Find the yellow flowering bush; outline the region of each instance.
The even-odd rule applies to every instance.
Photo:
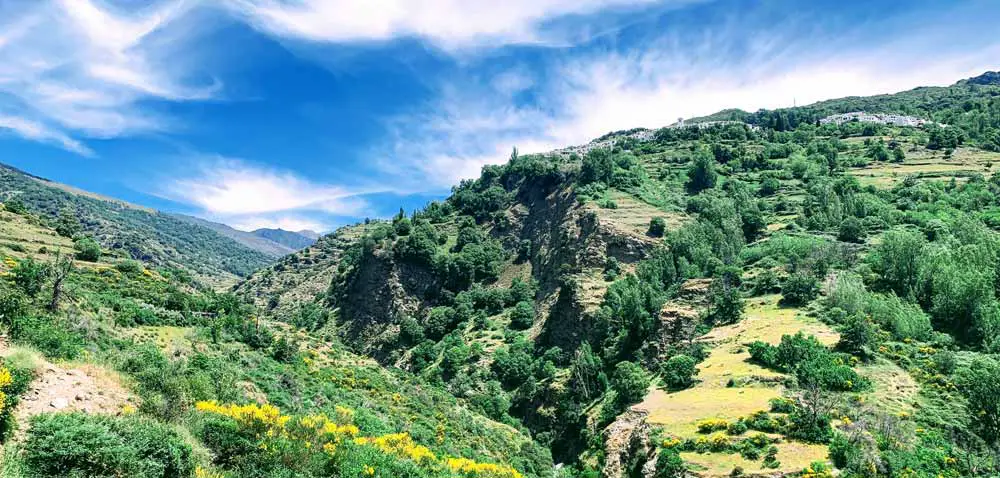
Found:
[[[697,423],[697,428],[699,433],[710,433],[715,431],[727,429],[729,423],[727,420],[718,418],[703,419]]]
[[[372,437],[359,436],[361,431],[352,423],[356,412],[348,407],[336,406],[332,418],[322,414],[293,417],[283,414],[276,406],[255,404],[239,405],[205,401],[196,403],[196,409],[202,412],[231,419],[239,425],[243,436],[257,439],[257,454],[271,457],[283,466],[303,466],[323,459],[338,463],[351,457],[349,449],[356,452],[358,447],[373,450],[384,458],[397,459],[431,472],[431,476],[459,476],[469,478],[522,478],[521,474],[510,466],[481,462],[459,457],[439,457],[430,449],[415,442],[408,432],[395,433]],[[391,470],[380,470],[379,465],[370,462],[352,472],[367,476],[391,476]]]

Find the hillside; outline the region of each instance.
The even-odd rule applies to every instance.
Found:
[[[534,444],[523,431],[476,414],[465,402],[406,373],[389,369],[348,351],[333,338],[261,320],[232,295],[194,289],[183,276],[101,251],[97,260],[83,259],[72,240],[41,224],[37,215],[0,210],[0,409],[0,477],[68,476],[203,477],[242,476],[300,476],[331,467],[346,471],[335,476],[408,476],[509,478],[548,476],[553,466],[548,451]],[[379,475],[363,473],[376,466]]]
[[[256,270],[225,292],[204,287],[189,276],[222,282],[238,273],[224,268],[267,257],[204,225],[48,183],[8,168],[0,171],[5,198],[0,215],[0,477],[103,476],[227,478],[394,477],[430,478],[759,477],[990,477],[1000,473],[1000,189],[1000,157],[987,133],[999,127],[1000,86],[960,83],[950,87],[746,114],[730,109],[715,117],[724,123],[609,133],[587,147],[511,157],[412,214],[347,226]],[[873,105],[882,113],[910,113],[953,124],[910,127],[855,121],[817,124],[822,112]]]
[[[300,249],[303,247],[292,247],[289,245],[272,240],[265,236],[252,232],[243,231],[236,229],[224,224],[214,222],[191,216],[180,214],[172,214],[172,216],[189,223],[205,227],[211,229],[224,236],[234,240],[247,247],[275,259]]]
[[[281,229],[274,229],[262,228],[252,231],[252,234],[269,240],[282,245],[293,250],[299,250],[311,245],[318,239],[319,235],[312,231],[288,231]]]
[[[208,284],[229,283],[271,262],[279,253],[265,254],[223,235],[204,224],[179,219],[175,216],[132,205],[122,201],[108,199],[29,175],[8,166],[0,165],[0,194],[5,202],[14,201],[25,206],[29,212],[37,215],[42,221],[55,227],[61,224],[63,235],[83,234],[94,238],[114,256],[136,259],[160,267],[184,269]]]
[[[583,476],[680,476],[682,469],[705,476],[792,474],[822,476],[834,467],[847,476],[987,476],[998,467],[988,451],[997,445],[995,429],[972,424],[973,415],[994,413],[981,394],[998,378],[995,352],[999,237],[1000,183],[991,175],[1000,160],[1000,87],[963,82],[947,88],[922,88],[893,95],[833,100],[799,108],[746,114],[747,123],[660,129],[648,140],[623,132],[606,135],[610,148],[591,148],[583,157],[565,150],[546,155],[514,155],[506,165],[485,167],[479,179],[461,183],[446,201],[433,203],[409,217],[345,228],[253,275],[233,289],[269,318],[336,335],[355,351],[415,374],[465,400],[486,416],[520,422],[570,470]],[[949,126],[901,127],[857,122],[817,125],[825,115],[852,110],[917,115]],[[744,116],[731,109],[712,118],[731,120]]]

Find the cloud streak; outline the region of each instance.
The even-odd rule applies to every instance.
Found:
[[[270,34],[298,40],[333,43],[365,41],[382,41],[398,37],[420,37],[446,49],[514,44],[564,42],[565,38],[556,38],[557,32],[546,28],[548,23],[561,17],[590,14],[607,9],[641,6],[664,2],[660,0],[509,0],[502,2],[487,0],[374,0],[361,2],[352,0],[228,0],[228,6],[257,28]]]
[[[995,59],[1000,57],[1000,39],[968,40],[974,32],[958,32],[964,22],[943,22],[941,27],[896,32],[885,25],[863,25],[856,29],[822,30],[815,19],[804,18],[775,30],[766,18],[741,17],[655,36],[625,48],[587,48],[562,52],[528,75],[520,64],[498,73],[491,82],[465,78],[447,79],[439,86],[438,99],[409,115],[393,119],[389,124],[391,148],[376,153],[385,174],[398,174],[402,188],[445,187],[460,179],[476,177],[482,165],[505,161],[513,145],[523,152],[543,152],[567,145],[580,144],[608,132],[636,127],[658,128],[676,121],[678,117],[700,116],[728,108],[756,109],[788,107],[836,97],[889,93],[925,85],[944,85],[998,66]],[[534,101],[519,101],[526,88]],[[880,28],[884,35],[872,37],[871,32]]]
[[[148,100],[186,101],[207,99],[217,92],[219,84],[213,80],[196,82],[188,81],[192,66],[181,55],[190,36],[191,18],[179,23],[196,3],[184,0],[160,2],[137,11],[124,11],[94,0],[59,0],[47,2],[16,2],[0,5],[0,42],[0,109],[7,118],[16,118],[22,127],[9,128],[28,139],[50,141],[76,153],[92,152],[75,137],[107,138],[170,129],[170,120],[155,113],[142,103]]]
[[[369,207],[361,196],[367,191],[350,190],[337,186],[311,181],[291,172],[257,165],[238,159],[215,157],[210,158],[200,157],[189,161],[195,165],[191,173],[164,180],[158,194],[165,198],[195,207],[201,216],[221,221],[241,229],[252,229],[260,227],[272,227],[325,230],[329,228],[326,218],[333,216],[359,216]]]

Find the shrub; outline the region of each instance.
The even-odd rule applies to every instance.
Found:
[[[49,267],[44,263],[37,261],[30,257],[20,260],[11,270],[14,282],[28,297],[33,298],[40,293],[43,286],[49,275]]]
[[[845,352],[856,356],[866,362],[874,358],[879,341],[879,334],[876,326],[867,317],[857,314],[848,318],[847,322],[841,332],[841,336],[837,346],[841,350]]]
[[[80,260],[91,262],[95,262],[99,260],[102,252],[99,244],[92,237],[85,237],[78,240],[73,244],[76,251],[76,258]]]
[[[172,429],[153,421],[133,416],[118,418],[108,416],[77,413],[39,414],[32,419],[25,445],[24,464],[34,475],[49,476],[86,477],[97,476],[114,476],[178,478],[193,476],[194,466],[191,448]]]
[[[619,402],[623,404],[629,404],[638,402],[642,400],[646,393],[649,382],[649,378],[643,369],[638,365],[634,363],[625,361],[618,363],[613,374],[611,384],[618,394]]]
[[[25,296],[21,291],[11,288],[0,283],[0,324],[9,325],[22,318],[27,314],[27,301]]]
[[[12,322],[9,332],[12,339],[32,345],[47,356],[55,358],[70,359],[76,358],[82,349],[84,341],[83,337],[63,323],[51,318],[45,318],[26,316]]]
[[[782,284],[782,303],[788,305],[803,305],[813,300],[817,296],[819,289],[818,282],[816,278],[810,274],[802,272],[796,272],[788,277]]]
[[[845,242],[858,243],[863,242],[864,232],[863,225],[857,218],[850,216],[841,222],[838,233],[838,240]]]
[[[693,377],[697,374],[697,361],[688,355],[680,354],[672,357],[665,362],[661,368],[661,372],[664,382],[669,389],[676,390],[683,389],[691,386],[694,381]]]
[[[762,196],[769,196],[773,195],[779,191],[780,187],[780,181],[776,178],[772,176],[766,176],[761,182],[759,193]]]
[[[661,217],[655,217],[650,220],[648,231],[648,235],[654,237],[663,237],[666,231],[666,221]]]
[[[699,421],[697,424],[698,433],[706,434],[722,430],[727,430],[730,424],[726,419],[712,418]]]
[[[141,274],[144,268],[142,264],[138,261],[129,259],[120,262],[115,265],[115,268],[119,271],[125,274],[132,275],[136,275]]]
[[[517,303],[511,312],[510,318],[512,328],[519,330],[527,329],[533,324],[535,316],[534,304],[529,301],[522,301]]]

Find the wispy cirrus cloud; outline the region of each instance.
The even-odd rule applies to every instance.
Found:
[[[51,129],[42,124],[14,116],[0,116],[0,130],[9,130],[22,137],[28,139],[42,142],[55,144],[69,151],[85,156],[90,157],[94,156],[94,152],[80,142],[71,138],[65,134],[59,131]]]
[[[498,72],[488,81],[463,76],[443,80],[434,101],[389,122],[389,146],[376,152],[386,175],[401,172],[403,187],[446,187],[459,179],[476,177],[483,165],[504,162],[515,145],[523,152],[543,152],[567,145],[580,144],[611,131],[638,127],[659,128],[680,118],[704,115],[728,108],[756,109],[788,107],[836,97],[890,93],[925,85],[944,85],[1000,66],[1000,40],[979,36],[964,17],[974,16],[985,4],[973,4],[971,8],[933,13],[936,18],[957,17],[917,31],[908,26],[929,20],[906,15],[882,19],[883,24],[857,21],[855,27],[823,29],[823,21],[807,16],[783,22],[781,29],[773,29],[773,17],[763,13],[733,15],[710,23],[661,32],[626,47],[563,49],[531,71],[518,65]],[[526,90],[532,100],[521,100]]]
[[[179,22],[197,2],[186,0],[168,0],[126,9],[98,0],[55,0],[32,2],[7,2],[0,4],[0,80],[0,110],[9,120],[6,127],[28,139],[49,141],[76,153],[94,154],[81,142],[83,137],[102,138],[170,129],[171,121],[143,106],[145,100],[187,101],[210,98],[220,87],[215,80],[190,81],[193,66],[184,51],[194,24],[189,18]]]
[[[160,188],[156,193],[162,197],[194,207],[200,216],[224,222],[240,229],[254,229],[260,227],[271,227],[323,230],[330,229],[330,217],[350,217],[362,215],[369,206],[362,196],[373,191],[348,189],[344,187],[312,181],[290,171],[255,164],[239,159],[216,157],[197,157],[184,162],[189,164],[188,173],[162,179]]]
[[[644,6],[657,3],[688,4],[693,0],[561,0],[510,0],[502,2],[487,0],[374,0],[370,1],[338,0],[228,0],[228,5],[256,27],[270,34],[293,39],[332,43],[359,41],[378,41],[401,37],[422,38],[447,49],[475,46],[498,46],[515,43],[560,43],[582,36],[579,29],[571,33],[564,29],[549,28],[549,23],[568,16],[592,14],[596,12],[616,8]]]

